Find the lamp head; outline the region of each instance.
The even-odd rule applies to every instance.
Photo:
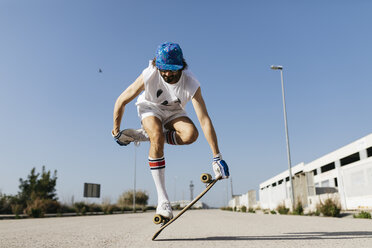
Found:
[[[282,70],[283,68],[283,66],[279,65],[271,65],[271,69],[276,70]]]

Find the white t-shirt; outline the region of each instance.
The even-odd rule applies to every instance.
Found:
[[[139,96],[137,100],[136,105],[148,104],[152,104],[162,109],[168,110],[172,110],[183,109],[188,101],[192,99],[195,93],[200,86],[200,84],[193,74],[188,70],[183,70],[182,75],[177,83],[173,84],[170,84],[164,81],[158,69],[152,65],[152,61],[150,61],[148,67],[142,72],[145,88],[144,92]]]

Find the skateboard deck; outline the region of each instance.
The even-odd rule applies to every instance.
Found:
[[[217,178],[210,181],[210,182],[204,190],[203,192],[202,192],[192,201],[178,213],[175,217],[170,220],[165,224],[153,235],[152,240],[155,240],[158,235],[167,227],[171,224],[177,219],[184,213],[189,209],[199,200],[214,186],[217,181],[221,179],[222,178]],[[205,175],[204,173],[202,176]]]

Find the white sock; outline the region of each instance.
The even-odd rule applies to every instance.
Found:
[[[158,200],[158,204],[160,204],[164,202],[169,201],[165,186],[165,162],[164,157],[162,158],[150,158],[149,156],[149,164],[151,169],[151,173],[157,190]]]

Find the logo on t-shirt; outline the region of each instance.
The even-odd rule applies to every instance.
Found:
[[[164,92],[162,91],[164,90],[160,89],[156,91],[158,92],[156,94],[157,98]]]
[[[163,92],[163,90],[162,89],[158,89],[156,93],[157,98],[159,98],[159,97]],[[167,101],[169,100],[166,100],[161,103],[161,104],[165,106],[170,106],[169,102]],[[173,102],[176,104],[181,104],[181,100],[177,97],[177,100]]]

